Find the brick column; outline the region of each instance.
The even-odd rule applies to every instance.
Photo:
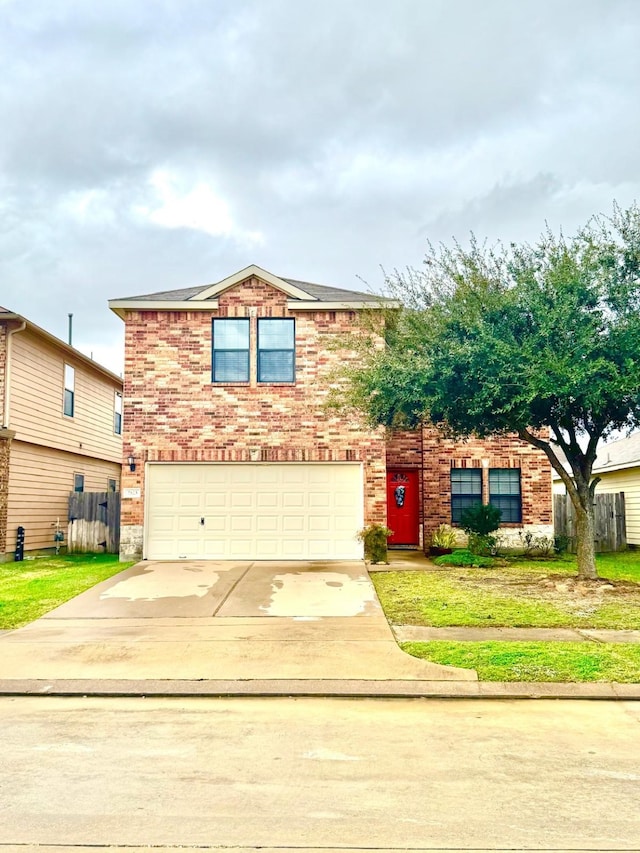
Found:
[[[8,487],[9,475],[9,466],[11,442],[15,435],[15,432],[5,429],[0,429],[0,562],[4,561],[7,550],[7,516],[9,491]]]

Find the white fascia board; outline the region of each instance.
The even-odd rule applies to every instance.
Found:
[[[593,468],[592,473],[592,477],[601,474],[614,473],[618,471],[625,470],[632,468],[640,468],[640,460],[633,460],[625,463],[611,464],[609,467]]]
[[[256,277],[260,279],[285,293],[290,297],[310,301],[318,301],[309,294],[272,274],[256,265],[250,265],[195,295],[189,301],[197,302],[217,295],[251,277]]]
[[[328,311],[341,310],[353,310],[374,309],[378,310],[382,308],[396,309],[401,307],[399,302],[389,301],[379,303],[370,301],[337,301],[333,302],[319,301],[311,302],[305,301],[287,300],[287,308],[290,310],[317,311],[330,310]]]
[[[126,311],[200,311],[217,310],[219,301],[211,299],[200,303],[190,301],[142,300],[111,300],[108,304],[111,310],[123,319]]]

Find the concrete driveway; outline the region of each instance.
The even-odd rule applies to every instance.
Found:
[[[151,562],[141,562],[101,583],[24,628],[0,637],[0,679],[266,679],[477,680],[474,672],[435,665],[409,657],[397,647],[363,562],[304,563],[211,561]]]

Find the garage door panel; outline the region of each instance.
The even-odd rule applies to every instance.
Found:
[[[305,507],[305,494],[301,492],[285,492],[282,497],[282,506],[287,509],[294,508],[299,508],[301,509]]]
[[[217,464],[213,463],[150,463],[147,467],[147,502],[145,528],[147,558],[155,559],[357,559],[362,557],[362,546],[354,537],[363,524],[363,485],[362,470],[360,464],[310,463]],[[206,524],[199,524],[202,516]]]
[[[256,530],[261,533],[278,533],[280,520],[279,516],[273,515],[266,516],[264,515],[256,516]]]
[[[240,492],[232,491],[229,502],[231,509],[244,509],[251,508],[253,505],[255,496],[251,493],[245,492]]]

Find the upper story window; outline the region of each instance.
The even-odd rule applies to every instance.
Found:
[[[122,394],[119,392],[115,392],[114,401],[114,432],[117,436],[122,434]]]
[[[460,523],[462,513],[466,508],[482,502],[482,469],[453,468],[451,472],[451,519],[453,524]]]
[[[280,382],[295,382],[295,324],[293,319],[268,319],[258,319],[258,339],[257,378],[259,383]]]
[[[502,514],[501,523],[521,523],[522,517],[520,469],[489,469],[489,503],[501,510]]]
[[[84,475],[76,473],[74,476],[74,492],[79,493],[84,492]]]
[[[249,364],[250,320],[243,318],[231,318],[219,319],[212,320],[213,326],[213,341],[212,378],[213,382],[249,382],[250,377]]]
[[[74,417],[75,401],[75,370],[72,366],[65,364],[64,367],[64,386],[63,409],[64,415],[71,417]]]

